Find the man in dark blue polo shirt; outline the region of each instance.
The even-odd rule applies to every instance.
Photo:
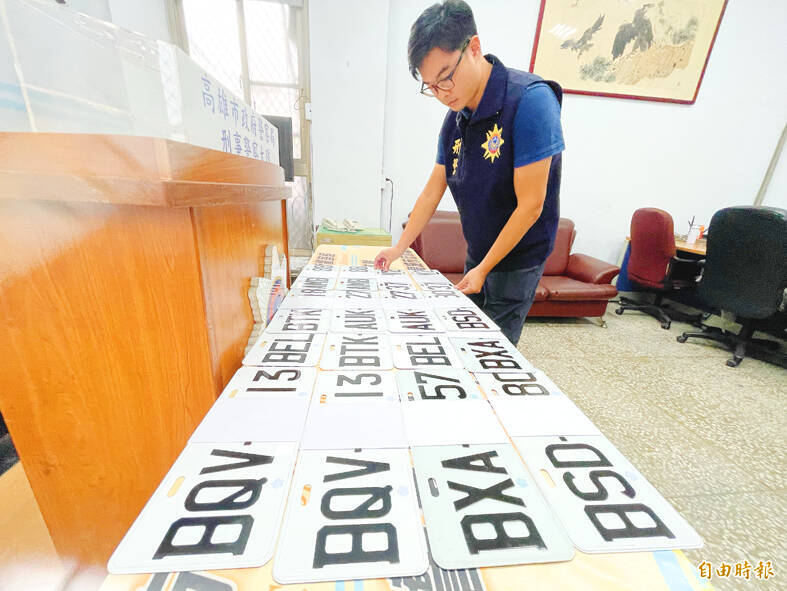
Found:
[[[561,88],[554,82],[543,80],[534,74],[506,68],[494,55],[483,55],[471,9],[463,0],[446,0],[425,10],[411,28],[408,51],[411,74],[422,81],[421,92],[438,100],[449,107],[440,132],[436,164],[425,187],[418,198],[397,246],[381,251],[376,260],[377,266],[385,269],[408,248],[433,215],[447,187],[451,189],[460,217],[468,249],[464,278],[456,285],[492,318],[511,342],[517,344],[546,260],[553,247],[559,216],[559,195],[563,141],[560,119]]]

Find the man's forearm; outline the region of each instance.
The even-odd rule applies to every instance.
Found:
[[[478,265],[485,273],[489,273],[519,242],[525,234],[538,219],[542,211],[541,207],[535,208],[518,206],[511,215],[485,257]]]

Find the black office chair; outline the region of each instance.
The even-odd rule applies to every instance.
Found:
[[[706,257],[703,273],[697,287],[697,296],[712,308],[733,313],[742,328],[738,334],[714,327],[703,326],[703,332],[685,332],[676,339],[683,343],[689,338],[710,339],[721,343],[734,351],[734,357],[726,361],[728,366],[737,367],[749,349],[749,354],[784,366],[785,356],[770,354],[780,346],[776,341],[751,338],[754,331],[764,327],[766,323],[772,323],[780,310],[787,286],[787,210],[769,207],[740,206],[723,209],[715,213],[710,223]]]

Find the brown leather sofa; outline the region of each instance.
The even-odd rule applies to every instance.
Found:
[[[573,221],[567,218],[560,218],[554,250],[547,260],[543,276],[538,285],[535,300],[528,317],[603,317],[609,300],[617,295],[617,289],[609,283],[620,271],[619,267],[587,255],[577,253],[571,254],[571,250],[576,234]],[[463,275],[467,246],[462,233],[458,212],[437,211],[425,228],[411,246],[430,267],[439,270],[453,282],[457,282]]]

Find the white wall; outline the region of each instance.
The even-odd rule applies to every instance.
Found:
[[[110,22],[127,29],[162,41],[171,42],[171,36],[167,16],[165,0],[66,0],[65,5],[71,9]]]
[[[318,0],[309,3],[312,133],[314,218],[317,223],[325,216],[340,220],[346,217],[358,219],[364,226],[377,227],[379,223],[386,74],[386,43],[388,27],[388,0]]]
[[[672,213],[677,231],[686,231],[686,221],[693,215],[706,225],[715,211],[728,205],[753,203],[787,116],[787,79],[784,75],[785,52],[783,27],[787,19],[787,4],[781,0],[753,0],[729,3],[695,105],[684,105],[565,94],[562,119],[566,144],[561,195],[561,214],[576,221],[578,233],[574,249],[614,262],[628,230],[632,212],[639,207],[658,206]],[[406,48],[410,25],[432,0],[397,0],[389,5],[388,65],[383,170],[395,183],[393,229],[399,232],[434,163],[437,135],[445,110],[434,100],[421,97],[407,67]],[[536,1],[506,0],[488,2],[471,1],[484,51],[496,54],[507,66],[528,69],[540,4]],[[439,209],[456,209],[448,191]],[[784,191],[785,183],[775,176],[771,189]],[[776,204],[780,199],[769,193],[766,202]],[[775,174],[785,175],[783,163]]]

